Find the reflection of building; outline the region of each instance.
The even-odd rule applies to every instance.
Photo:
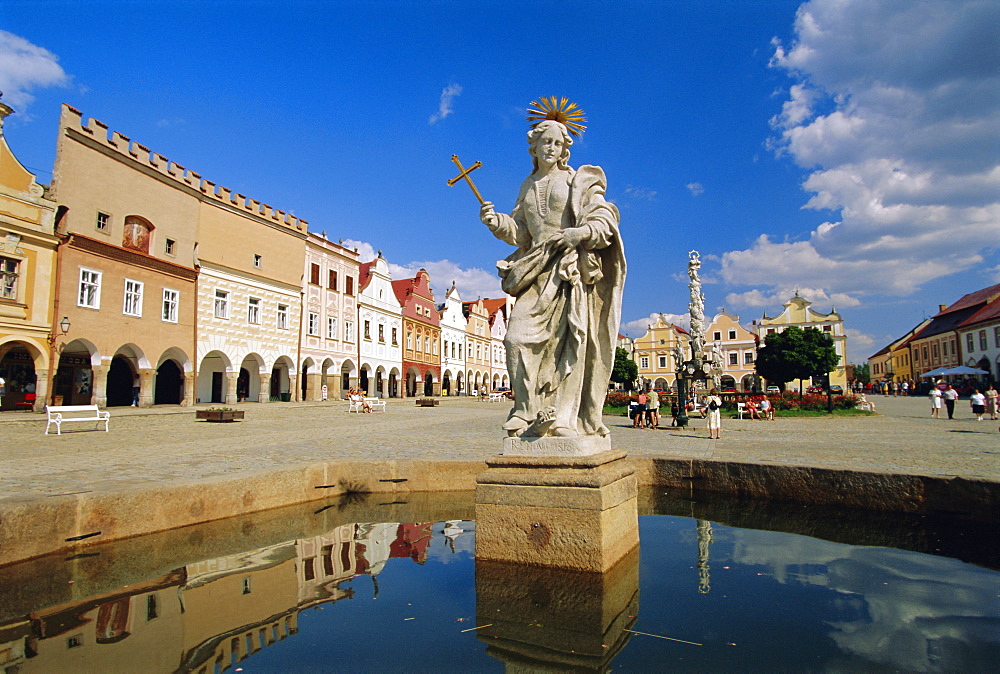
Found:
[[[784,305],[784,310],[777,317],[768,317],[765,313],[762,318],[754,322],[756,334],[763,343],[767,335],[781,332],[787,327],[796,326],[804,330],[812,328],[821,331],[831,337],[839,359],[836,369],[828,373],[828,384],[842,386],[846,390],[847,383],[845,366],[846,360],[846,336],[844,332],[843,321],[835,309],[826,314],[819,312],[812,308],[812,303],[797,294]]]
[[[234,668],[249,656],[297,632],[298,614],[303,609],[354,597],[352,588],[341,586],[359,574],[376,576],[390,557],[409,558],[421,565],[426,561],[432,534],[431,523],[403,524],[361,524],[347,523],[321,535],[280,543],[236,554],[192,563],[155,578],[53,606],[42,606],[0,625],[0,668],[9,674],[60,671],[132,672],[221,671]],[[83,575],[84,582],[95,580]]]
[[[0,400],[5,410],[23,403],[30,392],[36,395],[35,409],[42,409],[49,391],[50,348],[47,341],[54,322],[58,323],[61,317],[53,317],[53,306],[57,239],[53,232],[56,204],[43,196],[43,189],[11,153],[3,133],[3,120],[13,110],[0,102],[0,375],[6,382],[6,391]]]

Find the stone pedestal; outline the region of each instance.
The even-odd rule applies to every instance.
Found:
[[[635,548],[604,574],[476,560],[476,591],[477,637],[488,645],[487,654],[505,663],[508,671],[606,671],[613,659],[627,643],[638,615],[639,603],[639,550]]]
[[[500,455],[487,460],[488,470],[477,477],[476,498],[476,559],[603,573],[638,546],[637,483],[634,471],[625,460],[626,452],[612,450],[573,456],[566,444],[566,454],[554,456]],[[558,442],[573,442],[554,438],[543,438]]]

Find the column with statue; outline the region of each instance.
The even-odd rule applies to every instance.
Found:
[[[479,194],[470,175],[482,162],[464,168],[456,155],[451,158],[461,172],[447,183],[467,182],[481,204],[479,217],[493,235],[517,249],[497,266],[503,290],[515,298],[504,342],[514,404],[503,426],[503,453],[488,461],[489,470],[477,479],[477,557],[603,571],[637,545],[635,475],[625,466],[625,452],[612,450],[610,433],[601,416],[613,365],[626,269],[617,208],[605,199],[606,176],[599,166],[569,167],[570,147],[585,128],[583,111],[565,98],[548,97],[533,102],[527,113],[530,127],[526,137],[533,162],[531,174],[522,182],[510,213],[499,212]],[[594,489],[593,508],[567,509],[565,502],[583,489]],[[595,543],[561,550],[556,541],[590,537]],[[523,520],[524,505],[531,504],[531,521]],[[537,474],[538,480],[526,485],[524,474]],[[556,532],[572,524],[575,530]]]

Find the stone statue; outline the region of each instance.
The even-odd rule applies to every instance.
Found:
[[[498,213],[491,202],[482,203],[481,220],[497,238],[517,247],[516,251],[497,265],[504,292],[515,297],[505,342],[514,406],[503,427],[509,436],[544,437],[608,436],[609,431],[602,421],[602,410],[613,364],[626,268],[617,208],[605,200],[606,179],[602,168],[582,165],[577,171],[568,166],[572,136],[583,128],[564,116],[558,106],[542,107],[547,116],[528,132],[529,152],[534,160],[534,170],[523,182],[511,214]]]
[[[691,333],[692,356],[694,360],[700,361],[703,353],[705,336],[704,309],[704,297],[698,271],[701,265],[700,257],[698,251],[690,251],[689,256],[688,273],[690,278],[689,287],[689,308],[691,327]]]

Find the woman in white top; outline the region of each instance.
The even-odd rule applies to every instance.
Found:
[[[706,414],[708,419],[707,426],[709,433],[709,439],[721,439],[721,410],[722,402],[718,395],[717,389],[712,388],[707,396],[704,400]]]
[[[929,395],[931,402],[931,414],[932,418],[940,418],[940,413],[942,405],[942,391],[935,386],[930,389]]]
[[[975,389],[970,397],[970,405],[974,414],[977,416],[977,421],[982,421],[985,410],[986,398],[978,389]]]

